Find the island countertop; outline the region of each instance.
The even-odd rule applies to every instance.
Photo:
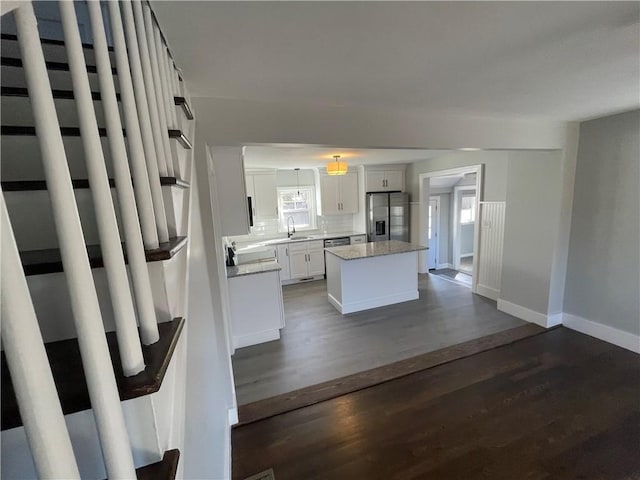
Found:
[[[236,266],[227,266],[227,278],[231,278],[240,276],[264,273],[274,271],[280,271],[282,268],[275,259],[269,261],[265,261],[243,264]]]
[[[390,241],[371,242],[367,243],[325,248],[325,251],[334,255],[344,260],[353,260],[387,255],[391,255],[419,251],[428,249],[428,247],[396,240],[388,240]]]

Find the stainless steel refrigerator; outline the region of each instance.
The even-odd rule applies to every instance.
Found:
[[[399,240],[409,242],[409,221],[408,194],[401,192],[394,192],[392,193],[367,193],[367,225],[368,241],[371,242],[389,240]]]

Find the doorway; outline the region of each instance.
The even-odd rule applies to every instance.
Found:
[[[438,241],[439,235],[438,235],[440,220],[440,210],[439,206],[440,202],[440,197],[432,197],[429,202],[428,217],[429,217],[428,224],[428,245],[429,249],[428,254],[428,269],[437,269],[438,249]]]

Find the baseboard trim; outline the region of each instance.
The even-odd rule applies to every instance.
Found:
[[[497,301],[497,308],[499,310],[516,317],[528,322],[536,324],[545,328],[550,328],[559,324],[562,323],[562,314],[547,315],[532,310],[517,304],[498,298]]]
[[[232,426],[238,423],[238,411],[237,407],[233,407],[228,409],[228,421],[230,426]]]
[[[562,324],[566,327],[585,334],[640,354],[640,335],[636,335],[625,331],[572,314],[564,313],[562,316]]]
[[[496,301],[498,300],[501,291],[478,283],[476,286],[476,290],[475,293],[486,297]]]
[[[436,269],[453,269],[453,265],[450,263],[441,263],[436,265]]]
[[[280,339],[280,329],[274,329],[247,335],[233,337],[233,345],[234,349],[241,348],[249,346],[276,340]]]
[[[460,258],[464,258],[471,257],[475,254],[472,252],[468,253],[460,254]]]
[[[384,306],[415,300],[419,299],[419,292],[415,290],[413,291],[408,291],[361,301],[342,303],[338,302],[333,296],[329,294],[329,302],[333,305],[343,314],[347,314]]]

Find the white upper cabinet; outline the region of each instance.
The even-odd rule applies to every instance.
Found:
[[[336,176],[326,175],[320,175],[320,188],[321,210],[321,215],[353,214],[358,212],[358,181],[356,173]]]
[[[277,187],[276,176],[276,171],[271,172],[247,172],[246,179],[246,187],[247,195],[252,198],[253,217],[256,219],[270,219],[278,217]]]
[[[215,189],[220,206],[221,228],[223,236],[245,235],[250,232],[247,196],[254,195],[244,190],[250,186],[245,181],[244,161],[242,147],[213,147],[208,150],[212,160],[210,172],[212,185]]]
[[[404,191],[404,166],[401,168],[382,170],[367,170],[365,175],[366,187],[366,192],[402,191]]]

